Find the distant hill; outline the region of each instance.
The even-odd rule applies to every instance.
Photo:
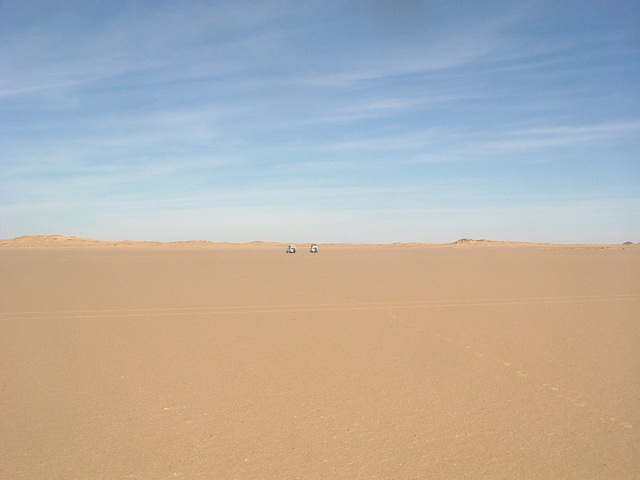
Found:
[[[37,235],[33,236],[25,236],[4,240],[0,240],[0,247],[13,247],[17,248],[22,247],[116,247],[183,246],[203,247],[248,245],[255,246],[279,246],[284,244],[272,242],[264,242],[256,241],[246,244],[236,244],[225,242],[215,242],[200,240],[189,241],[171,242],[137,241],[126,240],[122,241],[107,241],[58,235]]]
[[[122,241],[107,241],[59,235],[36,235],[32,236],[23,236],[12,239],[0,240],[0,247],[24,248],[79,247],[228,247],[282,247],[288,244],[283,242],[274,242],[256,241],[245,243],[214,242],[202,240],[171,242],[139,241],[126,240]],[[417,243],[369,244],[358,244],[340,243],[324,244],[323,247],[350,247],[354,248],[367,246],[374,247],[391,247],[400,248],[438,246],[467,247],[512,246],[536,246],[540,247],[563,246],[572,246],[568,244],[535,243],[502,241],[479,239],[462,238],[454,242],[446,244]],[[633,246],[640,245],[629,242],[622,243],[609,246]],[[573,246],[589,246],[589,244],[573,244]],[[599,246],[594,244],[590,246]]]

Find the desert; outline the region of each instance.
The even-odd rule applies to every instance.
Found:
[[[640,467],[640,245],[551,245],[465,240],[446,245],[416,244],[373,245],[321,244],[317,255],[299,241],[297,254],[285,255],[286,243],[258,242],[248,244],[113,242],[52,236],[0,240],[0,373],[2,381],[0,479],[410,479],[639,479]]]

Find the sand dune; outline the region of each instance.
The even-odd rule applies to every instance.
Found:
[[[640,245],[558,246],[469,241],[448,245],[397,244],[385,246],[321,245],[318,256],[301,247],[296,255],[286,255],[281,243],[228,244],[103,242],[54,236],[1,240],[0,257],[1,478],[12,479],[271,479],[593,479],[638,480],[640,469]]]
[[[10,239],[0,240],[0,247],[18,248],[23,247],[43,247],[47,248],[60,247],[154,247],[222,247],[269,247],[286,245],[286,243],[276,242],[255,241],[243,244],[224,242],[214,242],[202,240],[167,242],[133,241],[129,240],[119,241],[108,241],[57,235],[35,235],[33,236],[26,236]],[[475,246],[558,246],[558,244],[523,242],[501,241],[463,238],[445,245],[449,245],[458,247]],[[412,242],[408,243],[378,244],[365,244],[333,243],[328,245],[332,247],[363,247],[374,247],[397,248],[434,246],[438,244],[431,244]],[[626,242],[623,246],[633,246],[632,242]],[[601,247],[618,245],[596,245]],[[585,244],[589,246],[595,246],[592,244]]]
[[[170,242],[134,241],[129,240],[119,241],[107,241],[56,235],[40,235],[36,236],[25,236],[12,239],[0,240],[0,248],[50,248],[67,247],[74,248],[97,247],[133,247],[137,248],[152,247],[199,247],[218,248],[223,247],[227,248],[248,247],[268,247],[285,244],[273,242],[256,241],[244,244],[240,244],[224,242],[214,242],[202,240]]]

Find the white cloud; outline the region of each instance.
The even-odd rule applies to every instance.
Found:
[[[282,229],[292,236],[315,224],[356,241],[360,231],[374,238],[382,228],[403,238],[384,238],[379,241],[411,240],[427,229],[418,219],[430,218],[441,231],[456,232],[453,239],[477,233],[457,231],[491,217],[494,230],[504,233],[517,214],[503,208],[510,194],[527,217],[543,219],[530,204],[536,196],[502,187],[528,170],[521,166],[542,157],[548,162],[562,162],[579,150],[591,165],[600,160],[588,154],[602,146],[632,152],[640,131],[631,86],[638,72],[628,60],[636,50],[625,35],[597,30],[586,34],[576,27],[582,21],[553,17],[556,6],[527,2],[488,4],[415,1],[412,9],[399,11],[395,3],[388,16],[368,2],[199,2],[85,3],[73,8],[53,2],[40,12],[30,0],[0,4],[0,16],[9,19],[0,30],[2,75],[0,94],[3,109],[0,168],[0,191],[11,225],[36,225],[34,218],[53,226],[87,221],[142,232],[143,225],[153,228],[146,237],[160,235],[162,221],[172,220],[185,232],[198,233],[198,216],[212,215],[240,236],[249,235],[258,214],[260,229]],[[487,166],[484,181],[461,181],[476,166]],[[586,178],[566,194],[575,199],[593,179]],[[18,12],[27,11],[20,22],[12,21],[11,4]],[[497,181],[508,158],[509,178]],[[613,92],[611,73],[622,87]],[[515,218],[522,232],[528,226]],[[561,28],[572,21],[573,30]]]
[[[603,143],[621,138],[636,138],[640,132],[640,121],[633,122],[620,122],[581,126],[574,126],[540,127],[525,129],[518,129],[502,133],[497,140],[482,140],[474,143],[472,147],[482,152],[510,152],[523,150],[570,146],[575,145],[590,146]],[[491,138],[491,134],[483,133],[484,138]]]
[[[2,52],[6,66],[0,86],[0,91],[6,96],[41,90],[78,86],[103,79],[129,74],[181,67],[179,74],[183,78],[202,71],[202,64],[206,65],[208,74],[230,72],[229,64],[235,65],[239,56],[232,56],[247,47],[247,41],[258,45],[266,39],[263,35],[254,34],[252,30],[280,15],[271,2],[251,3],[250,8],[242,2],[221,5],[217,4],[172,3],[139,9],[119,9],[117,4],[101,15],[99,6],[91,3],[72,8],[56,8],[51,11],[33,15],[34,24],[23,30],[17,31],[7,28],[2,37]],[[100,16],[99,20],[86,20],[95,15]],[[7,8],[5,15],[16,14]]]

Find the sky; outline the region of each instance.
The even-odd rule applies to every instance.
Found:
[[[640,243],[640,3],[634,0],[511,0],[507,1],[405,0],[223,0],[0,0],[0,238],[52,234],[111,240],[254,242],[259,241],[338,243],[449,242],[462,238],[559,243]]]

